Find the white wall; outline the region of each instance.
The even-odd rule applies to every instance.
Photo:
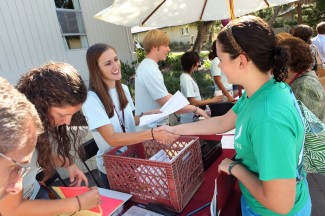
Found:
[[[166,27],[161,29],[163,31],[170,37],[170,42],[181,42],[185,43],[190,42],[190,38],[193,34],[194,38],[194,42],[197,36],[197,28],[192,26],[187,25],[183,25],[181,26]],[[145,32],[141,32],[133,34],[135,39],[142,43],[147,31]],[[189,34],[187,35],[182,36],[181,33],[181,28],[187,26],[189,27]]]
[[[87,49],[71,50],[65,50],[56,13],[55,5],[53,0],[0,0],[0,75],[8,80],[15,86],[21,74],[25,73],[26,71],[39,66],[49,61],[61,61],[69,63],[78,69],[87,85],[88,83],[88,71],[86,63],[85,56]],[[112,0],[79,0],[81,8],[89,45],[100,42],[109,44],[115,47],[121,60],[131,62],[133,57],[131,52],[133,48],[130,28],[119,26],[98,20],[94,19],[93,15],[112,4]]]
[[[16,84],[19,75],[31,68],[36,67],[45,62],[50,60],[57,61],[67,61],[63,45],[56,15],[54,1],[36,0],[31,1],[19,0],[0,0],[0,7],[0,75],[9,80],[12,84]]]

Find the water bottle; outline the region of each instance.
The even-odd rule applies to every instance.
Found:
[[[205,106],[205,111],[207,114],[207,115],[211,116],[211,111],[208,105]]]

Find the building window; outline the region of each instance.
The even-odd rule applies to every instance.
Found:
[[[60,26],[60,28],[65,47],[67,50],[76,49],[88,48],[88,42],[86,34],[82,17],[82,12],[80,8],[79,0],[54,0],[55,2],[57,15]]]
[[[184,36],[189,35],[189,28],[187,25],[186,27],[182,27],[181,30],[181,36]]]

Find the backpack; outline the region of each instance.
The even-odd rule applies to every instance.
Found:
[[[325,176],[325,127],[324,123],[309,110],[301,101],[298,100],[297,101],[292,91],[291,93],[295,101],[295,105],[301,117],[304,124],[305,135],[304,138],[303,150],[300,154],[297,172],[297,182],[301,177],[302,163],[307,173],[319,173]],[[303,154],[303,160],[301,159]]]

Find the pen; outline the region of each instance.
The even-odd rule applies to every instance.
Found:
[[[198,212],[199,211],[200,211],[205,208],[209,206],[210,206],[211,203],[210,202],[206,204],[193,211],[186,215],[189,216],[190,216]]]

